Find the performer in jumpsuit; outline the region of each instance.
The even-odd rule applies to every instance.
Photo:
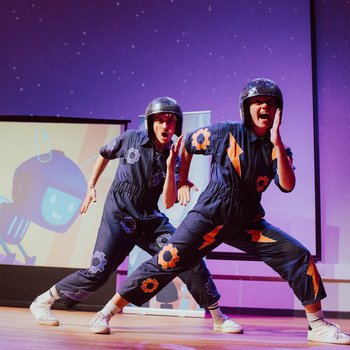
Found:
[[[350,337],[342,332],[337,326],[325,320],[321,307],[321,299],[326,297],[325,289],[310,252],[298,241],[280,229],[267,222],[264,218],[264,210],[260,204],[262,194],[273,180],[282,192],[291,192],[296,184],[291,150],[282,143],[280,127],[283,105],[283,99],[281,91],[277,84],[269,79],[259,78],[249,82],[242,90],[239,99],[242,122],[224,122],[201,128],[187,134],[182,154],[178,195],[181,204],[187,205],[189,198],[188,175],[192,154],[212,155],[211,180],[200,196],[197,203],[180,225],[165,247],[151,259],[142,264],[125,282],[111,300],[117,312],[130,302],[136,305],[141,305],[151,298],[176,276],[191,268],[207,254],[223,242],[255,256],[267,264],[286,280],[305,309],[309,325],[307,340],[340,344],[350,344]]]
[[[103,285],[136,245],[153,255],[164,247],[175,230],[164,213],[159,212],[158,203],[161,193],[166,209],[174,204],[177,195],[175,173],[178,178],[179,162],[178,152],[180,147],[183,116],[180,106],[174,99],[167,97],[159,97],[150,102],[146,110],[147,131],[128,130],[100,149],[100,155],[95,164],[92,176],[88,184],[88,193],[81,207],[81,213],[85,213],[92,201],[96,202],[96,192],[95,188],[97,181],[111,159],[120,159],[114,180],[106,199],[97,238],[89,268],[72,273],[54,285],[47,291],[36,298],[29,308],[39,324],[55,326],[60,324],[51,311],[51,307],[55,300],[59,299],[70,309],[86,298]],[[203,260],[199,260],[192,269],[179,275],[198,304],[203,308],[208,308],[214,320],[214,330],[229,333],[242,333],[242,328],[222,313],[218,305],[220,295]],[[107,307],[91,325],[91,333],[110,333],[109,321],[110,313]],[[171,140],[174,134],[180,137],[175,145]]]

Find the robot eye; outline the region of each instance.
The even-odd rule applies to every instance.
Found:
[[[57,196],[53,194],[53,195],[50,196],[49,202],[52,204],[56,202],[57,200]]]
[[[70,203],[67,208],[67,211],[70,212],[74,210],[75,208],[75,207],[74,203]]]

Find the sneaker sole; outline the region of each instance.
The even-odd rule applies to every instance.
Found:
[[[92,327],[94,328],[90,328],[90,332],[94,334],[110,334],[110,328],[102,327]]]
[[[350,341],[348,340],[334,340],[317,338],[307,337],[307,340],[310,342],[326,343],[329,344],[348,345],[350,345]]]
[[[52,321],[42,320],[36,320],[39,325],[48,326],[59,326],[59,321],[57,320]]]
[[[216,328],[215,326],[214,331],[214,332],[218,332],[232,334],[243,334],[243,329],[239,329],[225,330],[220,328]]]

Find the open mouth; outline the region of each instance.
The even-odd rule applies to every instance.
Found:
[[[169,134],[169,133],[164,131],[164,132],[161,133],[162,137],[167,138]]]
[[[264,119],[265,120],[269,119],[269,115],[267,114],[260,114],[259,117],[260,119]]]

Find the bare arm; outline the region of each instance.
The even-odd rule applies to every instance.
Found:
[[[109,162],[109,159],[103,158],[100,154],[94,166],[92,174],[88,183],[87,194],[84,200],[80,209],[80,214],[86,213],[86,212],[91,202],[96,202],[96,193],[95,186],[97,183],[100,176],[103,172]]]
[[[185,147],[186,146],[183,146],[181,154],[181,158],[180,175],[178,192],[177,194],[180,204],[186,206],[190,200],[190,188],[193,188],[195,191],[199,191],[198,190],[195,185],[188,180],[189,170],[190,172],[190,167],[192,159],[192,154],[188,153]]]
[[[274,145],[276,153],[277,161],[277,171],[279,179],[280,186],[286,191],[290,191],[294,188],[296,180],[292,165],[292,159],[289,158],[286,153],[285,148],[282,142],[279,130],[280,124],[281,111],[279,108],[276,113],[273,126],[271,129],[271,141]]]
[[[175,177],[175,171],[176,159],[178,155],[182,140],[183,136],[180,136],[177,141],[176,144],[172,144],[169,156],[167,160],[167,169],[165,181],[163,188],[162,199],[164,205],[167,209],[171,208],[174,204],[176,200],[177,193]]]

